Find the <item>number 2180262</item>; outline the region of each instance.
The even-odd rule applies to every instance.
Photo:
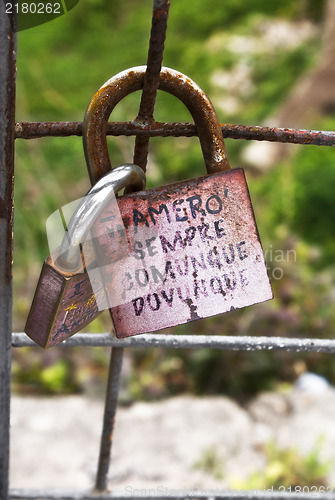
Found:
[[[60,2],[50,3],[52,2],[46,3],[29,3],[6,3],[6,14],[18,13],[25,14],[63,14]]]

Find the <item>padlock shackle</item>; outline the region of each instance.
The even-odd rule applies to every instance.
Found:
[[[138,66],[119,73],[106,82],[94,95],[87,109],[83,126],[83,140],[86,159],[92,184],[96,183],[103,176],[112,169],[107,148],[106,129],[109,117],[115,106],[127,95],[143,88],[146,66]],[[201,145],[208,174],[230,169],[230,167],[219,122],[211,101],[196,83],[183,74],[170,68],[162,67],[160,75],[159,89],[169,93],[173,95],[183,102],[190,112],[194,120]]]
[[[142,169],[136,165],[132,164],[125,164],[116,168],[103,177],[93,186],[82,200],[69,221],[68,227],[63,239],[56,261],[56,265],[61,269],[68,272],[74,272],[80,267],[81,261],[80,244],[83,244],[97,216],[101,211],[111,200],[114,195],[122,189],[129,186],[132,190],[137,191],[145,188],[145,175]]]

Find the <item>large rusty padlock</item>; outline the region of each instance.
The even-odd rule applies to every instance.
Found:
[[[96,285],[88,276],[86,266],[94,266],[95,256],[91,249],[82,252],[86,240],[91,241],[88,236],[91,228],[99,212],[112,197],[115,203],[114,193],[128,186],[133,189],[142,189],[145,185],[145,176],[143,170],[132,164],[126,164],[115,169],[103,177],[89,192],[81,201],[70,221],[61,246],[45,260],[25,327],[26,334],[42,347],[54,346],[79,331],[99,315],[102,310],[97,307],[95,296],[104,295],[105,291],[100,285],[101,281]],[[95,289],[95,295],[93,294],[92,283]],[[85,258],[83,262],[83,252]]]
[[[110,308],[116,336],[120,338],[161,329],[261,302],[273,297],[243,169],[230,169],[219,122],[209,99],[195,83],[183,74],[167,68],[161,69],[159,89],[171,93],[184,103],[193,117],[199,137],[208,175],[206,176],[123,196],[119,200],[116,214],[115,205],[102,208],[93,230],[101,263],[103,283],[107,299],[103,307]],[[93,184],[110,169],[106,138],[106,128],[108,117],[115,106],[123,97],[143,87],[146,67],[136,67],[114,76],[93,97],[85,116],[83,138],[87,163]],[[120,233],[127,236],[123,258],[114,259]]]
[[[90,228],[97,260],[95,265],[75,270],[72,260],[50,256],[45,262],[25,330],[36,342],[45,347],[55,345],[77,332],[96,317],[102,309],[110,308],[117,337],[123,337],[171,326],[270,299],[272,294],[244,175],[241,169],[230,170],[219,124],[210,101],[197,85],[183,74],[162,67],[159,88],[176,96],[186,105],[194,118],[209,176],[121,197],[118,202],[105,207],[101,205],[94,224]],[[118,74],[106,83],[92,99],[85,117],[83,135],[86,158],[92,184],[96,183],[111,170],[106,141],[106,127],[108,118],[115,105],[126,95],[143,87],[145,67],[137,67]],[[130,189],[137,190],[143,179],[138,179]],[[85,254],[85,266],[90,259]]]

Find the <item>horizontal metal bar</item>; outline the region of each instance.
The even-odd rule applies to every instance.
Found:
[[[335,132],[331,131],[321,131],[255,126],[228,124],[221,124],[222,133],[224,138],[252,140],[288,143],[335,146]],[[116,122],[108,123],[107,128],[107,135],[117,136],[122,135],[130,136],[134,135],[138,136],[163,137],[172,136],[176,137],[185,136],[189,137],[197,135],[196,126],[191,123],[160,123],[156,122],[146,125],[134,122]],[[48,137],[82,136],[82,122],[17,122],[15,132],[16,138],[29,139]]]
[[[117,491],[100,493],[68,490],[44,490],[14,489],[10,491],[10,500],[99,500],[168,500],[195,499],[228,500],[232,499],[247,500],[263,500],[268,497],[274,500],[311,500],[316,498],[319,500],[335,500],[335,493],[298,493],[280,492],[269,490],[238,490],[226,491],[217,489],[207,490],[189,490],[179,489],[169,490],[162,487],[157,488],[137,489],[132,489],[132,494]]]
[[[94,346],[143,348],[154,347],[177,348],[208,348],[228,350],[259,351],[257,350],[277,350],[303,352],[312,352],[335,353],[335,340],[328,339],[302,338],[304,339],[275,337],[227,336],[199,335],[174,335],[152,334],[144,334],[122,339],[118,339],[107,333],[98,334],[78,333],[61,344],[61,346],[67,347],[80,346]],[[13,333],[12,338],[12,347],[37,346],[25,333]]]

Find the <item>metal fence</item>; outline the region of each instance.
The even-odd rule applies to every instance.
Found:
[[[124,348],[192,348],[199,349],[209,347],[216,349],[253,351],[262,350],[281,350],[301,352],[313,352],[335,353],[335,340],[278,338],[272,337],[223,337],[204,335],[190,336],[160,335],[152,334],[118,340],[107,334],[78,334],[63,343],[66,347],[79,346],[111,346],[111,357],[106,394],[105,409],[96,482],[94,492],[46,490],[9,490],[9,436],[11,348],[36,345],[23,333],[12,333],[12,234],[14,151],[14,143],[16,138],[27,139],[56,136],[82,135],[82,123],[76,122],[15,123],[15,96],[16,50],[15,19],[5,15],[5,4],[0,1],[0,500],[17,499],[61,499],[65,500],[106,499],[124,499],[136,497],[123,493],[106,491],[111,448],[111,440],[117,403],[123,353]],[[134,161],[145,170],[150,136],[196,136],[195,125],[188,123],[157,123],[153,121],[153,112],[162,61],[169,6],[169,0],[154,0],[151,35],[146,75],[138,118],[132,123],[109,123],[106,134],[113,135],[136,135]],[[224,124],[222,128],[223,136],[232,138],[335,146],[335,133],[330,132],[242,126]],[[158,496],[146,496],[145,499],[208,498],[228,499],[232,498],[259,499],[264,497],[264,491],[237,494],[229,491],[216,493],[184,491]],[[312,494],[276,493],[270,494],[273,499],[296,498],[302,500],[316,496]],[[335,498],[333,494],[321,495],[317,497]]]

